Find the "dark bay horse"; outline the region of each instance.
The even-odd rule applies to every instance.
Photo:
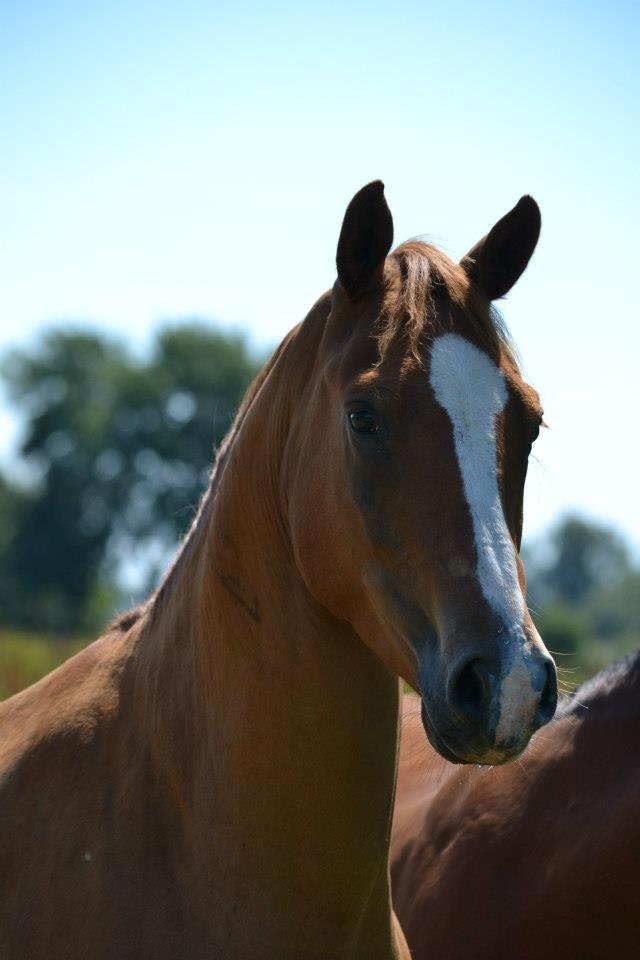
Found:
[[[285,339],[250,389],[219,455],[196,520],[166,580],[143,607],[121,618],[99,640],[48,677],[0,706],[0,957],[7,960],[150,960],[399,958],[409,956],[390,904],[388,856],[396,773],[400,677],[421,692],[425,729],[441,754],[459,762],[504,762],[518,755],[555,709],[556,684],[552,663],[527,614],[518,549],[527,458],[542,417],[538,396],[524,381],[490,303],[510,289],[527,265],[538,238],[541,221],[536,203],[525,196],[458,265],[430,245],[411,242],[390,253],[393,224],[380,181],[361,189],[347,209],[337,250],[338,280]],[[286,284],[286,255],[278,260]]]
[[[640,651],[603,670],[561,706],[553,723],[534,741],[519,763],[494,769],[460,768],[446,763],[424,742],[416,698],[406,701],[392,848],[393,902],[415,960],[608,960],[639,956],[640,933]]]

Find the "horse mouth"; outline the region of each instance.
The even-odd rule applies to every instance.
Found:
[[[422,723],[429,742],[439,755],[449,762],[461,765],[471,765],[494,766],[506,764],[515,760],[526,748],[528,741],[523,745],[512,742],[504,742],[500,748],[488,747],[477,751],[472,748],[466,756],[456,752],[442,737],[429,717],[424,701],[422,700],[421,709]]]
[[[422,722],[425,732],[430,743],[433,747],[443,758],[452,763],[461,764],[468,764],[474,762],[461,757],[455,753],[445,742],[438,733],[434,725],[429,719],[424,700],[421,701],[421,712]]]

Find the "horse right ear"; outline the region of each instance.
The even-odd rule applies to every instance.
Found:
[[[460,263],[467,274],[484,292],[490,301],[503,297],[510,290],[526,268],[538,241],[541,225],[541,215],[537,204],[532,197],[525,195],[519,201],[514,208],[495,224],[489,233],[473,247]]]
[[[391,248],[393,237],[393,220],[384,196],[384,184],[378,180],[366,185],[353,197],[346,210],[337,249],[337,269],[340,282],[350,297],[354,298],[368,288],[375,279],[381,278],[385,259]]]

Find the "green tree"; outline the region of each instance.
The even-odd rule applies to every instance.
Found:
[[[150,362],[128,371],[118,390],[107,446],[98,467],[110,477],[116,475],[128,501],[118,518],[118,531],[139,542],[151,536],[162,537],[171,544],[188,527],[207,481],[215,449],[226,433],[249,382],[256,374],[259,364],[250,356],[244,337],[220,333],[200,323],[167,327],[158,335]]]
[[[17,623],[68,632],[88,626],[91,610],[98,619],[113,595],[108,586],[121,568],[123,557],[140,556],[154,543],[169,549],[187,527],[206,483],[215,443],[219,443],[257,366],[241,336],[228,336],[199,322],[163,329],[156,338],[150,360],[137,363],[120,344],[90,331],[51,330],[33,350],[14,352],[4,362],[4,376],[12,402],[24,419],[25,427],[20,453],[34,476],[31,490],[25,495],[0,567],[5,584],[17,585],[25,599]],[[107,584],[107,591],[98,589],[101,582]]]
[[[590,637],[590,627],[587,616],[579,610],[562,605],[550,605],[534,618],[536,625],[545,644],[551,653],[555,655],[577,655]]]
[[[608,527],[573,516],[567,516],[533,547],[527,547],[525,558],[532,614],[543,639],[552,653],[560,654],[559,666],[569,670],[563,678],[570,685],[581,682],[612,660],[640,645],[640,572],[633,566],[627,545],[615,531]]]
[[[16,574],[13,561],[19,540],[19,532],[26,512],[32,505],[32,499],[28,493],[7,482],[4,478],[0,477],[0,609],[2,610],[4,622],[19,622],[21,618],[21,610],[24,600]]]
[[[110,504],[94,467],[103,448],[118,383],[128,360],[119,346],[92,333],[50,331],[34,351],[12,353],[5,362],[4,373],[9,395],[26,423],[20,451],[35,479],[28,505],[22,512],[8,563],[12,581],[19,585],[25,599],[21,623],[63,630],[75,629],[81,624],[84,605],[108,540]]]
[[[594,635],[607,641],[613,638],[624,636],[634,637],[640,646],[640,572],[636,569],[628,572],[620,578],[609,583],[605,583],[595,588],[588,597],[585,608],[591,622]]]
[[[629,554],[626,545],[616,532],[606,526],[587,521],[577,516],[568,516],[562,520],[552,533],[550,539],[550,561],[538,576],[539,583],[548,598],[571,605],[581,604],[596,585],[616,582],[626,574],[630,566]]]

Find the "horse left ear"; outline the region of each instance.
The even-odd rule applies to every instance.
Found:
[[[524,195],[513,209],[497,222],[488,234],[473,247],[461,261],[461,265],[470,278],[480,287],[491,301],[504,296],[513,286],[524,271],[534,251],[539,237],[541,225],[541,215],[538,205],[532,197]]]
[[[339,280],[350,297],[355,298],[369,286],[376,277],[381,277],[385,259],[391,247],[393,239],[393,220],[384,196],[384,184],[379,180],[368,184],[355,195],[347,207],[337,248],[337,266]]]

